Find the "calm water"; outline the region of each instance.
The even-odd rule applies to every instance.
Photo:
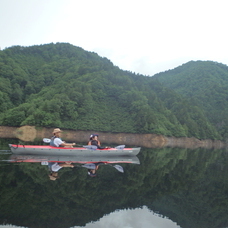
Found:
[[[151,227],[156,228],[224,228],[228,226],[228,152],[224,149],[217,150],[170,148],[155,149],[151,148],[142,148],[138,156],[125,164],[126,160],[121,158],[108,165],[100,164],[95,177],[88,176],[88,167],[84,167],[79,163],[75,163],[73,167],[65,167],[60,169],[56,180],[50,180],[50,171],[43,158],[12,156],[9,152],[8,143],[17,142],[17,140],[0,139],[0,226],[5,228],[15,226],[34,228],[66,228],[73,227],[102,228],[107,227],[114,228],[118,227],[131,228]]]

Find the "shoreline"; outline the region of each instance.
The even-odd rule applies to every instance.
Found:
[[[192,137],[193,138],[181,137],[183,138],[169,137],[153,134],[120,133],[114,133],[91,131],[83,131],[65,130],[63,129],[62,138],[69,142],[88,142],[90,134],[95,133],[99,134],[99,138],[101,142],[109,144],[125,144],[131,146],[140,146],[150,148],[174,147],[189,148],[205,148],[209,149],[214,148],[218,149],[226,147],[227,145],[226,143],[219,140],[212,140],[208,139],[204,140],[200,140]],[[4,126],[0,126],[0,138],[17,138],[23,141],[28,142],[32,142],[36,140],[41,140],[44,138],[50,138],[52,135],[53,128],[49,128],[30,126],[14,127]]]

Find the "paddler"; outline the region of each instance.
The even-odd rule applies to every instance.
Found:
[[[96,172],[98,169],[100,164],[106,164],[102,162],[97,162],[99,163],[91,163],[82,165],[81,167],[87,168],[88,172],[88,175],[92,177],[95,177],[96,176]]]
[[[98,134],[92,134],[91,136],[90,134],[90,139],[88,143],[88,145],[92,145],[97,146],[98,149],[105,149],[110,147],[101,147],[101,144],[99,140],[98,139]]]
[[[71,164],[71,162],[60,163],[54,162],[49,162],[48,165],[50,172],[49,176],[50,180],[54,180],[53,181],[57,179],[59,176],[58,177],[58,172],[61,168],[65,167],[69,167],[73,168],[74,166],[75,165]]]
[[[55,128],[53,131],[53,135],[51,139],[50,145],[56,147],[66,147],[71,148],[75,145],[77,144],[75,143],[67,143],[64,141],[62,141],[61,136],[62,130],[61,132],[60,128]]]

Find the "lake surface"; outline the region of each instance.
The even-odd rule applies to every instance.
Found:
[[[18,157],[12,156],[9,151],[8,143],[18,143],[17,139],[0,139],[0,228],[16,227],[43,228],[64,228],[75,227],[98,228],[110,227],[133,228],[150,227],[155,228],[223,228],[228,227],[228,155],[227,149],[194,149],[172,148],[142,148],[140,154],[130,163],[120,163],[121,159],[115,163],[106,165],[100,164],[95,177],[89,176],[87,167],[83,167],[81,163],[74,163],[74,167],[65,167],[60,169],[56,180],[50,180],[50,171],[45,162]],[[125,172],[119,171],[114,165],[120,165]]]

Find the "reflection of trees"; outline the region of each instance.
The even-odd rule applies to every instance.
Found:
[[[93,178],[89,177],[85,169],[77,167],[72,169],[70,168],[60,169],[59,174],[60,178],[54,182],[49,181],[47,168],[38,164],[23,164],[1,166],[0,176],[1,186],[0,193],[1,223],[6,217],[9,223],[29,227],[63,227],[82,226],[91,221],[96,221],[104,215],[119,209],[140,207],[146,205],[151,209],[159,212],[165,216],[169,217],[183,227],[221,227],[222,221],[225,225],[225,215],[227,215],[227,183],[228,171],[226,167],[227,163],[227,155],[219,151],[200,149],[195,150],[183,149],[164,148],[162,149],[143,149],[139,155],[141,163],[141,165],[124,165],[125,174],[123,174],[109,166],[101,166],[97,173],[97,177]]]
[[[155,209],[160,211],[160,213],[168,215],[174,220],[179,222],[180,225],[185,228],[190,228],[194,227],[199,228],[214,228],[227,227],[228,223],[227,219],[228,197],[228,186],[227,182],[228,172],[228,165],[227,167],[228,160],[227,153],[218,153],[218,151],[212,151],[212,153],[219,158],[213,164],[208,163],[208,169],[206,169],[203,175],[190,186],[182,191],[181,191],[176,194],[165,196],[158,200],[156,200],[152,203],[151,208],[152,210]]]

